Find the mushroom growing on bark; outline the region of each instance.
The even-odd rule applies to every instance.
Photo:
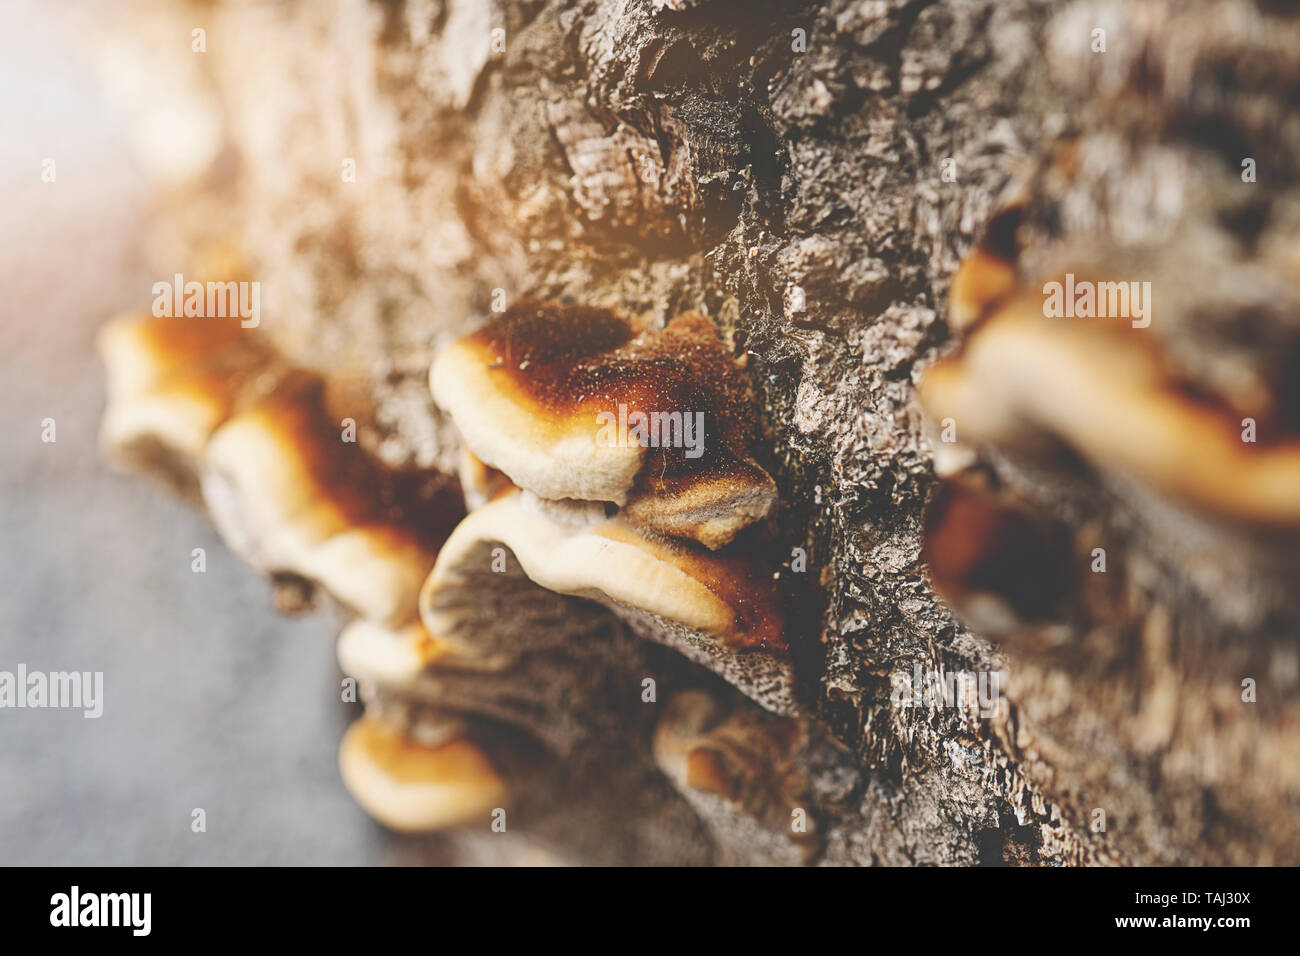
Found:
[[[609,311],[543,305],[529,301],[444,349],[434,362],[430,378],[435,399],[455,420],[470,451],[470,475],[485,476],[497,469],[523,490],[499,491],[492,501],[473,511],[447,542],[420,598],[421,617],[429,631],[456,645],[461,653],[493,659],[512,652],[479,628],[467,629],[457,620],[466,581],[479,582],[494,544],[512,552],[512,568],[543,588],[606,603],[645,635],[666,642],[727,677],[755,700],[780,713],[796,710],[777,565],[758,556],[771,550],[755,529],[737,535],[769,514],[776,501],[774,482],[754,461],[755,428],[750,418],[744,369],[727,355],[710,321],[698,315],[683,315],[662,330],[640,332]]]
[[[362,807],[379,821],[396,830],[421,832],[468,824],[479,817],[486,823],[492,810],[507,797],[506,784],[484,751],[468,737],[453,737],[435,745],[422,744],[380,722],[367,717],[356,721],[348,730],[340,749],[340,769],[345,785]]]
[[[198,467],[212,432],[230,416],[241,399],[263,383],[273,383],[280,370],[274,354],[256,335],[241,327],[239,318],[196,318],[132,314],[113,318],[100,329],[96,342],[108,373],[108,402],[102,422],[100,440],[106,456],[134,469],[151,471],[190,498],[198,495]]]
[[[1293,440],[1300,433],[1298,255],[1300,19],[1277,1],[985,2],[750,4],[744,17],[717,16],[721,3],[542,0],[505,22],[510,43],[488,55],[479,17],[428,15],[429,3],[290,0],[274,19],[225,3],[204,13],[249,42],[213,45],[200,60],[223,141],[156,223],[160,275],[214,229],[235,232],[278,300],[265,325],[290,365],[317,368],[333,386],[335,360],[370,373],[386,460],[459,472],[474,518],[408,620],[357,621],[339,646],[372,718],[426,746],[469,736],[511,786],[511,836],[485,836],[494,863],[520,860],[535,820],[514,830],[515,777],[489,740],[516,723],[573,781],[539,801],[573,821],[559,841],[578,862],[697,862],[747,856],[719,819],[756,816],[718,792],[808,755],[728,763],[710,724],[671,719],[700,768],[678,797],[682,761],[649,762],[650,729],[679,690],[729,700],[721,681],[670,648],[694,654],[771,708],[798,699],[799,720],[828,727],[851,754],[831,774],[810,774],[822,863],[1217,865],[1300,861],[1300,668]],[[708,553],[791,579],[765,548],[798,544],[827,600],[784,618],[799,674],[743,669],[779,651],[730,646],[708,582],[688,574],[680,607],[645,589],[646,603],[717,626],[710,632],[635,606],[637,589],[608,568],[584,564],[576,598],[547,591],[527,575],[569,589],[528,537],[578,551],[603,543],[600,527],[643,536],[637,567]],[[1155,311],[1148,329],[1119,320],[1043,316],[1043,281],[1153,281]],[[991,717],[891,701],[892,673],[1006,672],[1005,704]],[[194,475],[212,423],[202,403],[155,429],[146,403],[122,434],[160,432]],[[598,303],[616,311],[522,305],[440,355],[429,400],[430,345],[462,337],[497,295]],[[118,30],[118,56],[167,77],[196,69],[187,44],[135,44]],[[641,447],[639,411],[678,431],[682,447]],[[135,3],[175,38],[190,30],[185,9]],[[686,426],[705,412],[704,453],[691,459]],[[237,389],[235,414],[275,391]],[[724,411],[753,381],[756,410]],[[791,50],[791,27],[806,29],[807,51]],[[339,60],[368,64],[339,84]],[[928,423],[964,444],[928,441]],[[1100,56],[1088,40],[1101,27],[1110,45]]]
[[[470,452],[520,487],[544,499],[611,502],[622,507],[628,520],[652,532],[695,540],[715,550],[729,543],[743,528],[768,516],[777,501],[775,483],[753,458],[757,434],[751,422],[748,391],[743,369],[729,356],[709,319],[691,313],[678,317],[662,330],[636,331],[630,323],[605,310],[558,307],[528,301],[440,352],[429,375],[436,402],[452,415]]]
[[[750,696],[777,712],[793,712],[781,597],[768,566],[747,556],[712,552],[695,544],[650,536],[617,514],[608,518],[600,505],[548,502],[514,489],[469,514],[447,540],[420,596],[420,615],[427,629],[467,658],[490,662],[506,661],[529,648],[517,639],[506,640],[466,612],[516,575],[546,590],[599,601],[629,621],[636,630],[671,646],[733,680]],[[555,640],[555,636],[539,630],[531,640]]]
[[[807,864],[822,846],[806,768],[800,765],[801,750],[807,747],[808,726],[797,719],[776,717],[742,701],[729,706],[708,692],[693,689],[670,698],[655,731],[654,748],[656,763],[708,823],[722,845],[747,862],[774,865]]]
[[[1243,425],[1225,404],[1195,394],[1164,365],[1149,332],[1123,321],[1044,317],[1042,293],[1026,292],[1002,303],[963,343],[960,351],[931,368],[920,385],[921,402],[933,420],[952,419],[960,442],[1026,448],[1047,438],[1059,440],[1096,467],[1138,481],[1156,493],[1204,514],[1262,528],[1300,529],[1300,434],[1255,443],[1243,440]]]
[[[100,347],[111,383],[101,438],[109,451],[129,465],[156,473],[183,492],[201,497],[223,537],[245,560],[276,578],[313,582],[343,605],[372,620],[398,626],[413,618],[417,591],[432,565],[439,545],[463,511],[453,485],[433,470],[389,468],[358,443],[328,411],[325,381],[315,373],[289,366],[256,332],[242,327],[238,318],[130,316],[114,320],[101,332]]]
[[[461,511],[455,494],[435,473],[389,469],[354,441],[345,440],[338,423],[327,413],[323,381],[304,374],[287,379],[273,393],[226,421],[212,436],[204,460],[202,483],[204,498],[218,528],[234,550],[253,565],[273,574],[291,574],[318,583],[346,606],[373,621],[399,626],[410,620],[420,584],[432,566],[439,546]]]

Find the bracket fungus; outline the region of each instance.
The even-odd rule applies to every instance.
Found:
[[[551,592],[595,600],[615,610],[640,632],[669,645],[727,677],[760,703],[781,713],[795,710],[780,594],[767,565],[745,555],[712,552],[694,543],[650,536],[618,514],[608,517],[599,505],[549,502],[515,488],[469,514],[448,538],[420,595],[420,615],[427,629],[465,656],[499,664],[526,649],[517,642],[503,642],[493,625],[469,615],[486,591],[499,593],[513,574]],[[492,551],[501,547],[510,550],[512,561]]]
[[[811,786],[797,758],[807,742],[806,728],[800,720],[774,716],[740,700],[732,707],[705,690],[682,691],[668,701],[654,734],[654,754],[657,764],[706,821],[722,845],[754,862],[792,866],[809,862],[822,847],[809,797]]]
[[[1012,293],[1017,285],[1017,231],[1023,210],[1021,206],[1010,205],[993,216],[981,239],[961,263],[953,276],[948,295],[948,323],[956,331],[967,331],[983,318],[988,308]]]
[[[468,628],[458,619],[467,583],[477,583],[494,544],[510,550],[522,575],[544,589],[602,602],[627,619],[639,632],[670,645],[727,677],[754,699],[779,712],[793,713],[792,674],[784,631],[783,599],[771,564],[758,557],[768,548],[755,524],[768,517],[776,504],[775,482],[755,461],[757,438],[745,369],[729,355],[708,318],[686,313],[660,330],[638,330],[609,311],[525,302],[440,352],[429,375],[435,400],[456,422],[467,450],[462,467],[470,503],[496,496],[470,514],[447,542],[421,596],[420,611],[427,628],[465,653],[493,658],[510,652],[482,628]]]
[[[443,539],[463,510],[451,485],[434,471],[390,469],[353,440],[345,441],[327,407],[325,381],[313,372],[291,367],[255,333],[241,327],[239,318],[126,316],[108,323],[98,337],[109,380],[109,399],[100,437],[107,450],[124,463],[159,474],[184,493],[201,498],[226,542],[246,561],[274,576],[314,582],[342,604],[368,618],[397,626],[413,618],[416,595]]]
[[[564,852],[578,837],[566,828],[583,825],[559,809],[582,804],[581,820],[587,813],[613,815],[625,838],[643,840],[662,848],[682,839],[698,839],[699,821],[690,806],[663,778],[653,762],[649,738],[660,708],[648,705],[642,691],[647,674],[670,686],[702,676],[683,656],[634,635],[604,608],[547,591],[516,575],[498,575],[498,589],[487,592],[481,583],[462,595],[471,628],[490,632],[513,647],[513,656],[487,668],[481,658],[461,655],[418,623],[394,630],[358,618],[339,635],[338,658],[344,672],[356,678],[367,721],[413,745],[403,752],[419,755],[453,741],[472,741],[507,784],[509,813],[535,837],[554,842]],[[394,826],[394,817],[382,801],[391,788],[387,782],[376,793],[363,793],[350,782],[362,803],[381,820]],[[428,816],[402,824],[405,829],[439,830],[457,826],[458,820]],[[639,806],[653,822],[638,823]]]
[[[365,716],[349,727],[340,749],[339,766],[346,788],[368,813],[390,828],[410,832],[423,832],[461,825],[480,817],[486,822],[491,812],[507,795],[506,783],[482,748],[467,737],[455,737],[434,745],[418,743],[405,734],[371,718]]]
[[[1045,317],[1043,296],[1035,283],[995,302],[954,353],[929,369],[918,387],[922,405],[931,420],[952,419],[960,443],[1026,450],[1059,441],[1100,471],[1123,476],[1196,513],[1262,530],[1300,528],[1300,434],[1264,435],[1258,443],[1243,440],[1241,420],[1226,403],[1175,374],[1150,331],[1123,321]]]
[[[179,491],[191,497],[198,495],[197,467],[213,430],[230,415],[241,397],[262,378],[275,379],[275,353],[241,327],[239,318],[156,317],[146,313],[119,316],[106,323],[97,334],[97,346],[106,366],[108,399],[99,439],[108,458],[137,469],[152,471]]]
[[[219,530],[240,557],[270,573],[289,573],[317,582],[345,605],[368,619],[398,626],[410,619],[418,590],[460,509],[454,493],[431,472],[390,469],[356,443],[341,440],[339,430],[326,408],[323,383],[312,375],[292,376],[269,395],[232,417],[214,432],[205,456],[202,480],[204,498]]]
[[[756,435],[749,412],[748,388],[743,369],[727,352],[708,318],[685,313],[661,330],[636,331],[630,323],[605,310],[550,306],[528,301],[440,352],[429,376],[435,400],[452,416],[474,456],[541,498],[607,501],[621,506],[629,520],[652,532],[695,540],[714,550],[728,544],[742,529],[768,516],[776,503],[775,483],[754,459]]]
[[[394,630],[365,619],[358,619],[349,623],[340,634],[337,646],[338,659],[343,672],[362,681],[383,685],[404,685],[413,682],[426,667],[445,662],[453,665],[459,663],[448,644],[436,639],[417,621]]]
[[[547,840],[572,862],[815,862],[819,864],[1229,864],[1300,861],[1300,339],[1299,20],[1281,2],[1012,4],[886,3],[753,4],[738,18],[711,0],[508,4],[509,52],[487,51],[475,3],[299,3],[201,58],[222,135],[185,187],[166,194],[145,246],[172,309],[215,312],[182,275],[230,278],[245,322],[200,316],[114,320],[99,338],[110,376],[102,443],[115,458],[161,473],[208,508],[233,550],[272,577],[278,602],[339,604],[338,660],[366,714],[343,744],[340,765],[358,800],[388,825],[419,832],[467,823],[474,830],[403,852],[447,862],[527,861]],[[1078,309],[1070,276],[1092,286],[1152,286],[1133,316]],[[165,78],[193,51],[174,41],[133,59]],[[134,19],[118,24],[109,66],[132,61]],[[991,696],[969,709],[966,679],[1003,674]],[[231,234],[230,254],[193,261],[213,230]],[[340,84],[319,40],[344,59],[369,65]],[[488,836],[493,802],[509,803],[511,837]],[[245,4],[222,4],[220,23],[238,27]],[[337,434],[344,417],[361,424],[357,445]],[[524,300],[525,295],[573,297],[578,306]],[[72,459],[44,453],[32,475]],[[1043,285],[1060,281],[1061,316]]]
[[[337,642],[340,665],[358,684],[367,713],[345,734],[339,761],[346,786],[369,813],[395,830],[427,831],[462,825],[506,798],[506,779],[529,780],[542,754],[573,760],[619,720],[647,745],[626,775],[654,773],[648,741],[653,713],[625,691],[651,672],[668,679],[703,662],[773,712],[795,712],[783,603],[763,527],[776,502],[775,483],[753,458],[756,439],[743,367],[728,355],[708,319],[688,314],[659,331],[638,332],[608,312],[527,306],[451,347],[434,366],[435,392],[464,434],[459,472],[468,517],[450,480],[431,470],[391,468],[339,430],[334,395],[321,375],[292,365],[236,319],[128,317],[110,322],[99,338],[111,385],[102,441],[117,458],[163,475],[203,503],[231,550],[275,579],[320,588],[352,616]],[[519,746],[526,736],[543,751]]]

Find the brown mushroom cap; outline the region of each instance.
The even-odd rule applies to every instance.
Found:
[[[693,538],[713,549],[729,542],[740,529],[768,515],[776,499],[775,483],[753,460],[754,437],[744,373],[727,352],[708,319],[688,313],[661,330],[637,333],[627,322],[607,311],[524,303],[441,352],[430,371],[434,397],[454,418],[467,445],[480,460],[508,475],[514,483],[544,498],[608,501],[627,505],[630,520],[661,533]],[[699,420],[703,422],[699,457],[688,455],[685,429]],[[642,445],[635,430],[638,413],[656,426]]]
[[[1023,211],[1022,206],[1012,205],[998,212],[990,221],[984,235],[962,262],[954,275],[948,294],[948,323],[955,330],[969,330],[994,306],[1015,291],[1017,284],[1017,263],[1018,251],[1016,233]]]
[[[398,731],[365,716],[349,727],[340,747],[339,768],[346,788],[364,809],[387,827],[404,832],[429,832],[479,821],[487,828],[492,810],[506,798],[506,785],[488,757],[474,742],[464,738],[433,746],[416,743]]]
[[[982,247],[976,247],[968,257],[964,259],[954,275],[949,292],[949,325],[956,330],[968,330],[981,319],[989,307],[1016,289],[1016,270],[1014,264]]]
[[[213,317],[156,317],[146,313],[133,313],[112,318],[98,331],[97,344],[108,368],[108,390],[111,397],[143,394],[175,376],[187,377],[198,368],[213,366],[242,354],[267,354],[256,338],[241,327],[239,318]]]
[[[1171,375],[1147,330],[1105,320],[1045,318],[1042,297],[1031,293],[1009,299],[972,333],[957,353],[931,367],[919,386],[922,405],[933,420],[954,419],[959,442],[1027,446],[1047,435],[1063,442],[1098,468],[1124,474],[1193,509],[1253,525],[1294,528],[1300,525],[1300,438],[1289,436],[1252,443],[1242,441],[1240,419],[1224,406],[1197,394]]]
[[[183,491],[201,493],[220,531],[237,553],[261,569],[315,581],[346,605],[377,620],[398,626],[414,617],[416,595],[440,545],[463,510],[451,491],[429,471],[398,471],[380,463],[343,434],[326,407],[325,383],[314,373],[289,368],[268,345],[233,318],[127,316],[108,323],[98,337],[109,376],[109,400],[102,431],[105,447],[132,463],[160,470]]]
[[[431,473],[398,471],[385,467],[354,442],[342,441],[341,429],[326,411],[321,380],[302,373],[291,376],[275,391],[230,419],[213,434],[204,459],[203,494],[213,518],[232,548],[256,566],[272,572],[290,572],[317,582],[343,603],[371,619],[397,626],[412,618],[417,592],[460,508],[450,492],[431,483]]]
[[[194,490],[196,467],[211,434],[231,413],[251,381],[274,367],[274,354],[240,326],[238,318],[153,317],[147,314],[134,314],[111,319],[99,332],[96,343],[107,368],[108,403],[101,428],[100,442],[108,457],[136,467],[157,470],[184,491]]]

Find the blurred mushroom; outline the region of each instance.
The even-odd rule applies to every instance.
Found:
[[[106,366],[108,401],[101,428],[100,442],[107,456],[133,468],[154,472],[186,495],[197,496],[197,464],[214,429],[229,416],[240,398],[260,376],[274,379],[276,372],[275,354],[234,318],[155,317],[145,313],[116,317],[101,328],[96,343]]]
[[[442,662],[452,662],[456,657],[448,645],[432,637],[418,621],[393,630],[362,618],[349,623],[340,634],[337,650],[340,665],[344,673],[364,681],[389,685],[403,685],[413,682],[426,667]]]
[[[694,690],[679,693],[668,701],[654,734],[655,762],[708,824],[722,846],[747,863],[795,865],[809,862],[821,846],[811,800],[810,785],[796,758],[806,735],[798,720],[780,718],[743,703],[731,708],[707,692]]]
[[[975,325],[991,307],[1013,292],[1017,283],[1017,245],[1016,234],[1023,208],[1014,204],[1002,210],[991,219],[982,238],[961,263],[954,275],[949,291],[948,323],[953,329],[964,331]]]
[[[508,787],[491,760],[477,744],[464,736],[434,746],[424,745],[374,719],[364,716],[349,728],[340,747],[339,766],[345,786],[363,808],[387,827],[406,832],[426,832],[478,822],[486,829],[490,824],[492,811],[506,799]]]
[[[776,501],[775,484],[753,458],[756,434],[750,421],[748,387],[742,368],[728,354],[709,319],[693,314],[682,315],[662,330],[637,332],[629,323],[605,310],[551,306],[531,302],[522,304],[441,352],[431,368],[431,388],[438,403],[452,415],[469,449],[486,464],[505,473],[517,485],[543,498],[608,501],[625,507],[628,520],[658,533],[694,539],[714,550],[728,543],[741,529],[768,516]]]
[[[1076,575],[1070,532],[1065,525],[1040,518],[987,489],[976,489],[968,483],[950,481],[941,486],[927,506],[922,556],[935,589],[968,623],[993,636],[1033,623],[1045,623],[1064,619],[1064,604]]]
[[[343,432],[326,407],[326,385],[319,375],[291,367],[237,318],[127,316],[108,323],[100,333],[99,346],[108,370],[109,400],[102,428],[103,445],[117,458],[159,474],[184,493],[201,495],[219,530],[236,553],[275,578],[283,608],[304,604],[303,581],[318,582],[344,605],[372,619],[397,626],[413,618],[416,594],[441,542],[463,510],[449,484],[433,471],[403,471],[386,467]]]
[[[462,510],[453,493],[433,472],[395,470],[384,465],[353,441],[347,441],[325,407],[323,382],[315,376],[294,372],[271,393],[232,417],[213,434],[205,454],[202,478],[203,495],[213,519],[230,546],[248,562],[270,573],[290,573],[318,583],[342,603],[371,620],[397,627],[411,619],[420,584],[432,565],[440,544]]]
[[[959,351],[931,368],[920,384],[920,400],[931,419],[953,419],[959,442],[1026,448],[1047,438],[1059,440],[1096,467],[1137,480],[1162,495],[1206,514],[1258,527],[1300,528],[1300,438],[1288,435],[1261,438],[1259,444],[1243,441],[1241,423],[1223,404],[1196,392],[1170,373],[1146,330],[1104,320],[1057,319],[1044,317],[1042,297],[1023,292],[1002,304],[963,344]]]

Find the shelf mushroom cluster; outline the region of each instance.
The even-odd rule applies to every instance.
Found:
[[[340,665],[357,682],[367,711],[341,744],[340,767],[346,786],[369,813],[396,830],[428,831],[480,819],[537,780],[539,759],[530,739],[551,756],[572,756],[600,730],[592,714],[616,711],[611,684],[626,698],[633,676],[646,673],[645,643],[609,621],[610,608],[637,632],[715,670],[774,714],[741,699],[732,702],[763,762],[788,759],[795,711],[777,569],[763,525],[776,504],[775,484],[757,462],[746,378],[705,318],[687,314],[660,330],[638,332],[611,313],[528,303],[445,349],[432,369],[432,390],[464,435],[460,488],[435,472],[391,469],[343,434],[324,378],[292,365],[236,319],[125,316],[107,323],[98,342],[109,370],[109,399],[101,435],[106,454],[125,464],[165,475],[173,486],[202,501],[230,548],[286,590],[306,588],[350,617],[337,642]],[[770,820],[774,799],[760,787],[716,793],[719,778],[681,772],[684,705],[674,703],[661,723],[651,755],[690,803],[731,820],[719,831],[775,826],[775,857],[795,862],[810,853],[806,836],[788,845],[788,811]]]
[[[343,435],[344,428],[331,417],[322,377],[291,366],[235,319],[132,316],[117,317],[103,328],[99,342],[108,370],[109,400],[100,437],[108,456],[130,465],[159,466],[175,485],[199,493],[228,545],[250,564],[271,575],[307,581],[352,612],[388,624],[403,623],[440,546],[462,511],[453,489],[434,472],[390,469]]]
[[[238,319],[143,315],[118,316],[103,327],[98,344],[108,372],[108,402],[101,431],[103,450],[113,460],[163,476],[173,487],[202,500],[225,540],[238,555],[285,587],[303,586],[375,628],[403,627],[413,620],[416,597],[440,547],[463,510],[453,486],[433,471],[390,469],[345,436],[329,410],[324,380],[314,373],[288,365],[259,335],[241,327]],[[504,786],[464,722],[448,718],[436,742],[396,741],[394,733],[370,719],[347,735],[341,765],[350,786],[377,817],[396,827],[422,827],[462,822],[474,798],[497,794]]]
[[[485,557],[498,545],[511,554],[510,567],[549,591],[593,599],[614,609],[642,633],[668,643],[721,674],[771,711],[795,711],[776,563],[763,558],[771,550],[757,526],[777,503],[774,481],[757,463],[744,369],[730,357],[707,318],[685,314],[661,330],[636,331],[630,323],[604,310],[558,307],[528,302],[442,350],[430,371],[434,399],[452,415],[467,448],[471,490],[496,481],[492,500],[473,511],[448,540],[420,597],[420,614],[427,628],[468,653],[494,654],[491,635],[462,626],[460,593],[468,582],[481,580]]]

